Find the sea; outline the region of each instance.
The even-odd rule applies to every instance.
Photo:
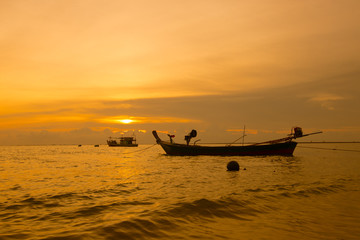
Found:
[[[360,239],[360,143],[299,143],[292,157],[274,156],[238,156],[232,157],[210,156],[167,156],[159,145],[140,145],[136,148],[112,148],[105,145],[96,146],[90,145],[0,146],[0,239],[84,240],[93,239],[290,239],[332,239],[341,240]],[[240,171],[227,171],[227,164],[231,161],[236,161],[240,166]]]

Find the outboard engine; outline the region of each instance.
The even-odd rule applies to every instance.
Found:
[[[173,139],[175,136],[176,135],[167,134],[170,139],[170,143],[173,143]]]
[[[185,136],[185,140],[187,144],[188,146],[192,137],[193,138],[197,136],[197,131],[196,130],[192,130],[189,134]]]
[[[301,127],[294,127],[294,138],[302,137],[303,136],[303,132]]]

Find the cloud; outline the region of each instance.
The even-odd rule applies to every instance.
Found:
[[[23,2],[19,3],[9,3],[1,2],[1,36],[5,54],[0,60],[2,87],[8,90],[0,96],[1,100],[14,101],[18,99],[25,101],[33,99],[37,100],[86,98],[113,99],[221,94],[231,91],[246,91],[308,81],[309,76],[321,76],[325,72],[334,71],[333,66],[347,65],[350,61],[358,63],[359,37],[359,27],[356,1],[329,4],[325,1],[317,1],[309,9],[307,3],[282,1],[270,4],[266,0],[256,3],[251,1],[207,2],[180,2],[174,8],[174,3],[165,1],[135,3],[110,0],[106,3],[81,1],[70,6],[64,2],[41,1],[37,4]]]
[[[338,128],[330,129],[322,129],[323,132],[340,132],[344,133],[348,132],[349,134],[349,132],[354,133],[359,133],[360,131],[360,127],[353,127],[349,126],[349,127]]]
[[[259,130],[255,129],[245,129],[245,134],[258,134]],[[244,131],[244,129],[228,129],[225,131],[230,132],[239,133],[243,133]]]
[[[334,94],[325,93],[321,93],[314,96],[309,99],[309,101],[310,101],[318,103],[324,108],[329,110],[333,110],[335,109],[334,104],[335,102],[346,99],[347,98]]]

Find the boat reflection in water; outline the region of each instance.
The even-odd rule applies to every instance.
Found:
[[[201,155],[211,155],[234,156],[250,156],[271,155],[275,155],[292,156],[298,142],[291,141],[294,139],[311,135],[320,133],[322,132],[316,132],[308,134],[303,134],[301,127],[293,127],[291,133],[287,137],[279,139],[258,143],[240,146],[233,146],[230,144],[223,146],[206,146],[196,145],[197,140],[191,146],[190,141],[191,139],[197,136],[197,131],[193,130],[187,135],[185,137],[186,144],[180,144],[174,143],[172,139],[175,136],[168,134],[170,140],[169,142],[161,140],[156,131],[155,130],[152,132],[155,138],[157,143],[161,145],[161,146],[168,155],[188,156]]]
[[[138,144],[136,142],[136,138],[134,137],[121,137],[117,138],[109,137],[109,139],[107,141],[108,146],[111,147],[138,147]]]

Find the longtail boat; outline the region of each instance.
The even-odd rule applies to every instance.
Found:
[[[291,140],[315,134],[322,133],[320,132],[316,132],[307,134],[303,134],[301,127],[293,127],[290,134],[286,137],[269,141],[239,146],[235,146],[230,144],[222,146],[212,146],[196,145],[197,141],[192,144],[190,144],[191,139],[197,136],[197,131],[193,130],[187,135],[185,137],[186,144],[174,143],[173,139],[174,135],[168,134],[170,141],[163,141],[158,135],[156,130],[152,131],[152,133],[155,138],[157,143],[160,144],[164,151],[169,155],[185,156],[206,155],[231,156],[250,156],[273,155],[292,156],[295,149],[298,143]]]

